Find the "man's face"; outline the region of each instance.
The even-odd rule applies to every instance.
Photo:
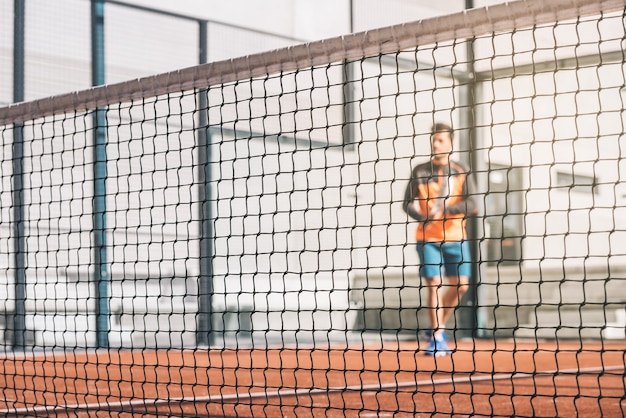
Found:
[[[449,132],[437,132],[432,135],[432,151],[434,158],[439,159],[443,159],[447,158],[452,151],[452,140]]]

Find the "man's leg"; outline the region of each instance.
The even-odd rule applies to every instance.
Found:
[[[458,305],[463,296],[467,291],[469,287],[469,276],[453,276],[448,278],[448,285],[444,286],[447,288],[443,294],[440,302],[441,314],[438,319],[442,329],[443,328]]]
[[[441,276],[436,276],[425,279],[427,290],[427,304],[432,333],[429,342],[428,346],[424,349],[424,353],[428,355],[433,355],[437,357],[449,355],[451,352],[447,344],[447,338],[444,332],[443,327],[445,323],[443,320],[445,294]]]
[[[434,277],[426,278],[424,280],[427,290],[427,306],[431,329],[433,333],[437,333],[440,327],[443,311],[441,308],[443,300],[442,295],[442,279],[439,275]]]
[[[469,287],[472,266],[471,261],[471,253],[468,241],[454,242],[442,244],[442,255],[444,262],[447,278],[447,283],[443,286],[445,290],[441,299],[441,313],[440,320],[441,328],[443,328],[457,307]]]
[[[451,352],[447,345],[445,336],[442,329],[443,301],[444,292],[441,271],[443,260],[440,243],[428,243],[418,242],[417,248],[421,263],[420,274],[427,291],[427,306],[431,329],[430,341],[428,347],[424,349],[424,353],[428,355],[441,356],[449,355]]]
[[[439,327],[442,312],[440,308],[442,305],[442,283],[441,268],[443,264],[443,260],[440,243],[422,242],[418,242],[416,247],[421,262],[420,269],[420,275],[423,280],[423,284],[427,292],[426,308],[428,309],[428,315],[430,324],[430,328],[434,333]]]

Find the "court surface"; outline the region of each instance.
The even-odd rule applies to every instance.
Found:
[[[384,342],[350,345],[247,349],[79,351],[5,355],[2,360],[0,415],[6,416],[158,416],[270,416],[383,417],[440,416],[621,416],[626,414],[625,342],[571,341],[465,340],[457,343],[453,356],[438,358],[429,357],[420,353],[418,341]]]

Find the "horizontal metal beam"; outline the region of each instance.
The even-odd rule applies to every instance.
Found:
[[[508,78],[516,76],[530,75],[553,72],[560,70],[568,70],[589,67],[595,67],[602,64],[623,63],[626,58],[626,52],[620,50],[618,51],[613,51],[600,54],[594,54],[539,62],[535,62],[522,65],[517,65],[510,67],[497,68],[479,72],[475,74],[477,81],[489,81],[497,79]]]
[[[203,22],[212,24],[216,24],[257,34],[275,37],[300,43],[305,41],[305,40],[282,35],[277,33],[256,29],[245,26],[209,19],[202,19],[189,15],[173,12],[141,5],[131,4],[123,1],[113,0],[104,0],[104,2],[110,4],[142,11],[190,21],[197,22]]]

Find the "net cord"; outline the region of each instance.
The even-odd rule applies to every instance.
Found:
[[[143,98],[178,93],[271,74],[292,71],[302,68],[349,60],[356,60],[430,44],[480,36],[490,33],[577,18],[622,10],[626,5],[626,0],[520,0],[513,2],[468,10],[448,15],[436,17],[278,49],[269,54],[261,53],[200,65],[166,73],[37,100],[13,104],[0,109],[0,125],[20,123],[64,112],[86,112],[115,103],[123,103]]]

